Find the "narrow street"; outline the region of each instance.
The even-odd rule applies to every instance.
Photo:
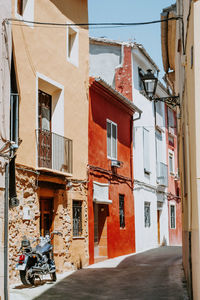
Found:
[[[63,280],[35,299],[39,299],[43,300],[48,299],[66,299],[70,300],[81,299],[93,300],[100,299],[113,299],[117,300],[121,299],[156,300],[164,299],[171,300],[188,300],[182,265],[182,247],[161,247],[140,254],[128,256],[117,265],[113,267],[109,266],[109,259],[107,262],[94,265],[91,267],[79,270]]]

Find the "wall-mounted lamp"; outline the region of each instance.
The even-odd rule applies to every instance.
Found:
[[[142,75],[141,74],[141,78],[143,85],[146,96],[147,94],[148,99],[152,101],[153,99],[155,102],[160,101],[165,102],[165,103],[170,105],[174,107],[177,106],[181,107],[180,106],[180,100],[179,96],[172,96],[157,98],[154,97],[155,95],[157,85],[158,81],[158,78],[154,76],[151,69],[148,69],[146,74]]]

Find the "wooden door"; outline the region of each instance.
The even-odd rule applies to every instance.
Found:
[[[160,212],[161,211],[157,210],[157,221],[158,235],[158,245],[160,245]]]
[[[50,234],[53,230],[53,198],[41,198],[40,201],[40,234],[41,236],[45,236],[46,234]]]
[[[38,95],[39,102],[38,103],[38,124],[39,128],[38,147],[39,147],[38,151],[39,167],[52,168],[52,144],[51,123],[51,105],[52,101],[51,96],[39,90]]]
[[[94,213],[94,256],[97,257],[99,256],[98,243],[98,204],[94,203],[93,205]]]

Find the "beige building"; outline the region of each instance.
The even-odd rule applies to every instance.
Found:
[[[21,239],[24,235],[31,238],[56,230],[62,232],[62,236],[54,236],[54,255],[58,273],[73,268],[78,268],[88,263],[88,231],[87,208],[87,176],[88,148],[88,65],[89,51],[88,28],[83,26],[76,26],[75,23],[88,23],[88,15],[87,0],[12,0],[12,17],[17,20],[12,21],[13,49],[13,60],[16,77],[15,92],[19,94],[19,128],[17,140],[18,146],[16,161],[16,174],[17,196],[19,200],[19,205],[10,209],[9,224],[9,234],[10,276],[12,282],[19,279],[19,275],[15,268],[19,251]]]
[[[9,26],[4,20],[11,17],[11,1],[2,1],[0,7],[0,36],[1,34],[0,43],[0,299],[7,299],[8,295],[8,246],[7,236],[8,226],[8,182],[9,172],[10,140],[9,122],[10,122],[10,77],[11,55],[11,31]]]
[[[195,300],[200,299],[200,287],[199,283],[200,275],[200,145],[199,140],[200,118],[200,101],[199,101],[200,87],[200,1],[181,0],[177,0],[176,5],[163,10],[162,17],[167,18],[174,16],[181,16],[182,18],[176,21],[169,21],[162,24],[162,42],[163,62],[166,74],[166,79],[175,93],[180,95],[181,107],[179,113],[178,127],[179,133],[179,157],[180,173],[182,185],[182,197],[183,201],[182,205],[183,243],[183,264],[191,297]]]

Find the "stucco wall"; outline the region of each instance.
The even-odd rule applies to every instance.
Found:
[[[73,140],[73,176],[76,178],[86,178],[86,168],[88,153],[88,133],[87,129],[88,115],[88,100],[87,102],[89,46],[88,30],[81,27],[78,28],[79,47],[78,52],[79,57],[78,62],[78,68],[67,60],[67,29],[62,27],[48,26],[31,27],[23,24],[23,26],[13,26],[14,57],[15,57],[18,86],[20,97],[19,113],[20,117],[19,124],[19,137],[23,140],[18,151],[17,162],[33,167],[37,167],[36,156],[36,133],[35,131],[38,127],[37,89],[38,85],[37,78],[37,72],[56,82],[63,87],[64,99],[64,136]],[[34,10],[34,19],[45,22],[70,23],[87,23],[87,1],[46,1],[35,1]],[[14,13],[14,5],[15,1],[13,1],[13,15]]]
[[[155,191],[150,191],[144,189],[140,190],[134,190],[135,208],[135,220],[136,248],[136,252],[147,250],[152,248],[157,247],[158,240],[157,231],[157,199]],[[144,203],[145,201],[150,202],[151,226],[145,228],[144,223]]]
[[[17,195],[20,202],[18,207],[10,209],[9,228],[9,261],[10,283],[18,282],[20,280],[19,273],[15,268],[20,252],[21,241],[23,236],[32,239],[40,236],[40,215],[39,198],[44,195],[53,197],[54,200],[53,229],[62,233],[62,236],[55,236],[53,241],[54,251],[54,255],[57,272],[63,272],[70,269],[76,269],[88,264],[88,228],[87,195],[87,190],[85,184],[77,185],[71,185],[68,190],[59,189],[48,189],[40,187],[40,183],[38,180],[38,176],[31,168],[27,172],[20,165],[17,169],[16,177],[17,181]],[[83,233],[81,237],[77,239],[73,238],[73,229],[72,204],[73,200],[78,200],[82,201],[82,223]],[[30,219],[24,218],[24,209],[30,209]],[[31,244],[34,246],[37,244]]]
[[[96,44],[91,41],[90,42],[90,76],[95,77],[100,77],[104,79],[108,84],[114,87],[115,85],[115,68],[120,65],[121,61],[121,45],[116,45]]]
[[[100,88],[97,83],[98,88],[93,86],[90,87],[89,132],[89,166],[96,166],[89,169],[88,211],[89,213],[89,243],[90,263],[94,263],[94,222],[93,199],[93,181],[109,184],[109,198],[113,202],[106,205],[107,209],[107,214],[106,218],[107,222],[107,253],[104,254],[110,258],[130,253],[135,251],[135,235],[134,202],[132,190],[132,162],[131,158],[132,148],[132,137],[131,133],[132,117],[129,111],[128,112],[118,104],[116,104],[115,95],[113,98],[110,93],[105,93],[104,88]],[[111,167],[111,161],[107,157],[107,118],[117,124],[117,160],[122,161],[122,166],[115,171]],[[124,194],[125,216],[125,228],[120,228],[119,215],[119,194]]]

